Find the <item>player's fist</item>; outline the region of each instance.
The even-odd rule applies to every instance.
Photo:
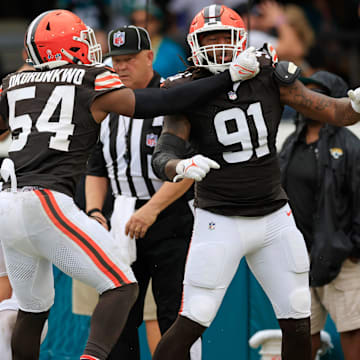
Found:
[[[265,44],[267,51],[271,57],[273,65],[274,64],[278,63],[278,57],[275,49],[271,43],[265,43]]]
[[[260,69],[260,65],[257,59],[256,55],[256,51],[254,47],[249,47],[238,55],[235,60],[233,60],[231,64],[229,69],[232,81],[234,82],[247,80],[253,78],[259,73]]]
[[[173,181],[175,182],[180,179],[184,178],[188,178],[193,179],[197,181],[201,181],[211,169],[219,169],[220,165],[213,160],[208,158],[201,155],[196,155],[194,157],[182,160],[178,163],[176,167],[176,171],[177,175],[174,177]]]
[[[347,94],[349,97],[350,98],[352,107],[355,112],[360,113],[360,87],[356,88],[358,89],[353,90],[349,90]]]

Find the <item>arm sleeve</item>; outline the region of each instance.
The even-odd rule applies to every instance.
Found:
[[[194,149],[191,147],[190,143],[175,135],[170,133],[163,133],[160,137],[154,150],[152,157],[152,166],[153,170],[157,177],[165,181],[169,181],[166,175],[165,170],[166,165],[169,160],[176,159],[181,159],[190,157],[194,155],[195,153]]]
[[[93,150],[89,158],[87,165],[87,170],[86,174],[89,175],[103,177],[108,177],[107,169],[106,168],[106,163],[103,154],[102,148],[103,144],[99,139]]]
[[[218,94],[222,91],[230,90],[232,83],[229,72],[228,70],[223,73],[183,84],[169,89],[156,88],[140,89],[134,91],[136,100],[134,118],[147,118],[162,115],[168,115],[187,112],[191,106],[198,105],[209,100],[209,98]]]

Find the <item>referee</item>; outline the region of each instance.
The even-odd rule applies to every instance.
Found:
[[[163,182],[154,175],[151,166],[151,157],[162,128],[163,116],[152,119],[137,119],[111,114],[102,122],[99,142],[89,161],[85,187],[86,191],[86,209],[88,214],[107,227],[107,222],[101,210],[103,206],[109,180],[115,200],[114,211],[111,220],[112,231],[116,240],[122,243],[123,249],[121,256],[130,263],[135,260],[132,267],[139,284],[139,296],[130,314],[122,334],[108,359],[140,360],[138,329],[143,320],[144,301],[150,278],[157,311],[157,317],[161,334],[165,332],[175,320],[180,307],[185,261],[192,230],[193,218],[187,199],[192,182],[188,180],[177,183]],[[161,76],[153,70],[152,63],[154,57],[148,32],[141,27],[129,26],[116,29],[109,33],[109,46],[113,67],[127,87],[134,89],[160,86]]]

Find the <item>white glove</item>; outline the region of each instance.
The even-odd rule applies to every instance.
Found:
[[[231,78],[233,82],[242,81],[250,79],[254,77],[259,73],[260,69],[260,65],[255,54],[256,50],[253,46],[248,48],[239,54],[232,62],[229,69]]]
[[[6,182],[10,179],[11,183],[11,191],[13,192],[17,192],[17,178],[16,178],[14,162],[9,158],[5,158],[2,163],[0,171],[0,175],[2,179]]]
[[[360,113],[360,87],[356,88],[358,89],[353,90],[349,90],[347,94],[351,101],[351,105],[354,111],[358,113]]]
[[[179,174],[175,176],[173,180],[175,182],[180,179],[184,178],[188,178],[193,179],[197,181],[201,181],[206,175],[210,170],[211,168],[216,169],[220,168],[219,164],[213,160],[208,158],[201,155],[196,155],[194,157],[182,160],[177,164],[176,169],[176,173]]]

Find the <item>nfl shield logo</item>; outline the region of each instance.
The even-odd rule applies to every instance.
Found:
[[[146,137],[146,145],[150,147],[155,147],[157,142],[158,136],[156,134],[150,133],[152,134],[147,134]]]
[[[114,33],[113,38],[113,45],[118,47],[122,46],[125,42],[125,32],[117,31],[119,32]]]

